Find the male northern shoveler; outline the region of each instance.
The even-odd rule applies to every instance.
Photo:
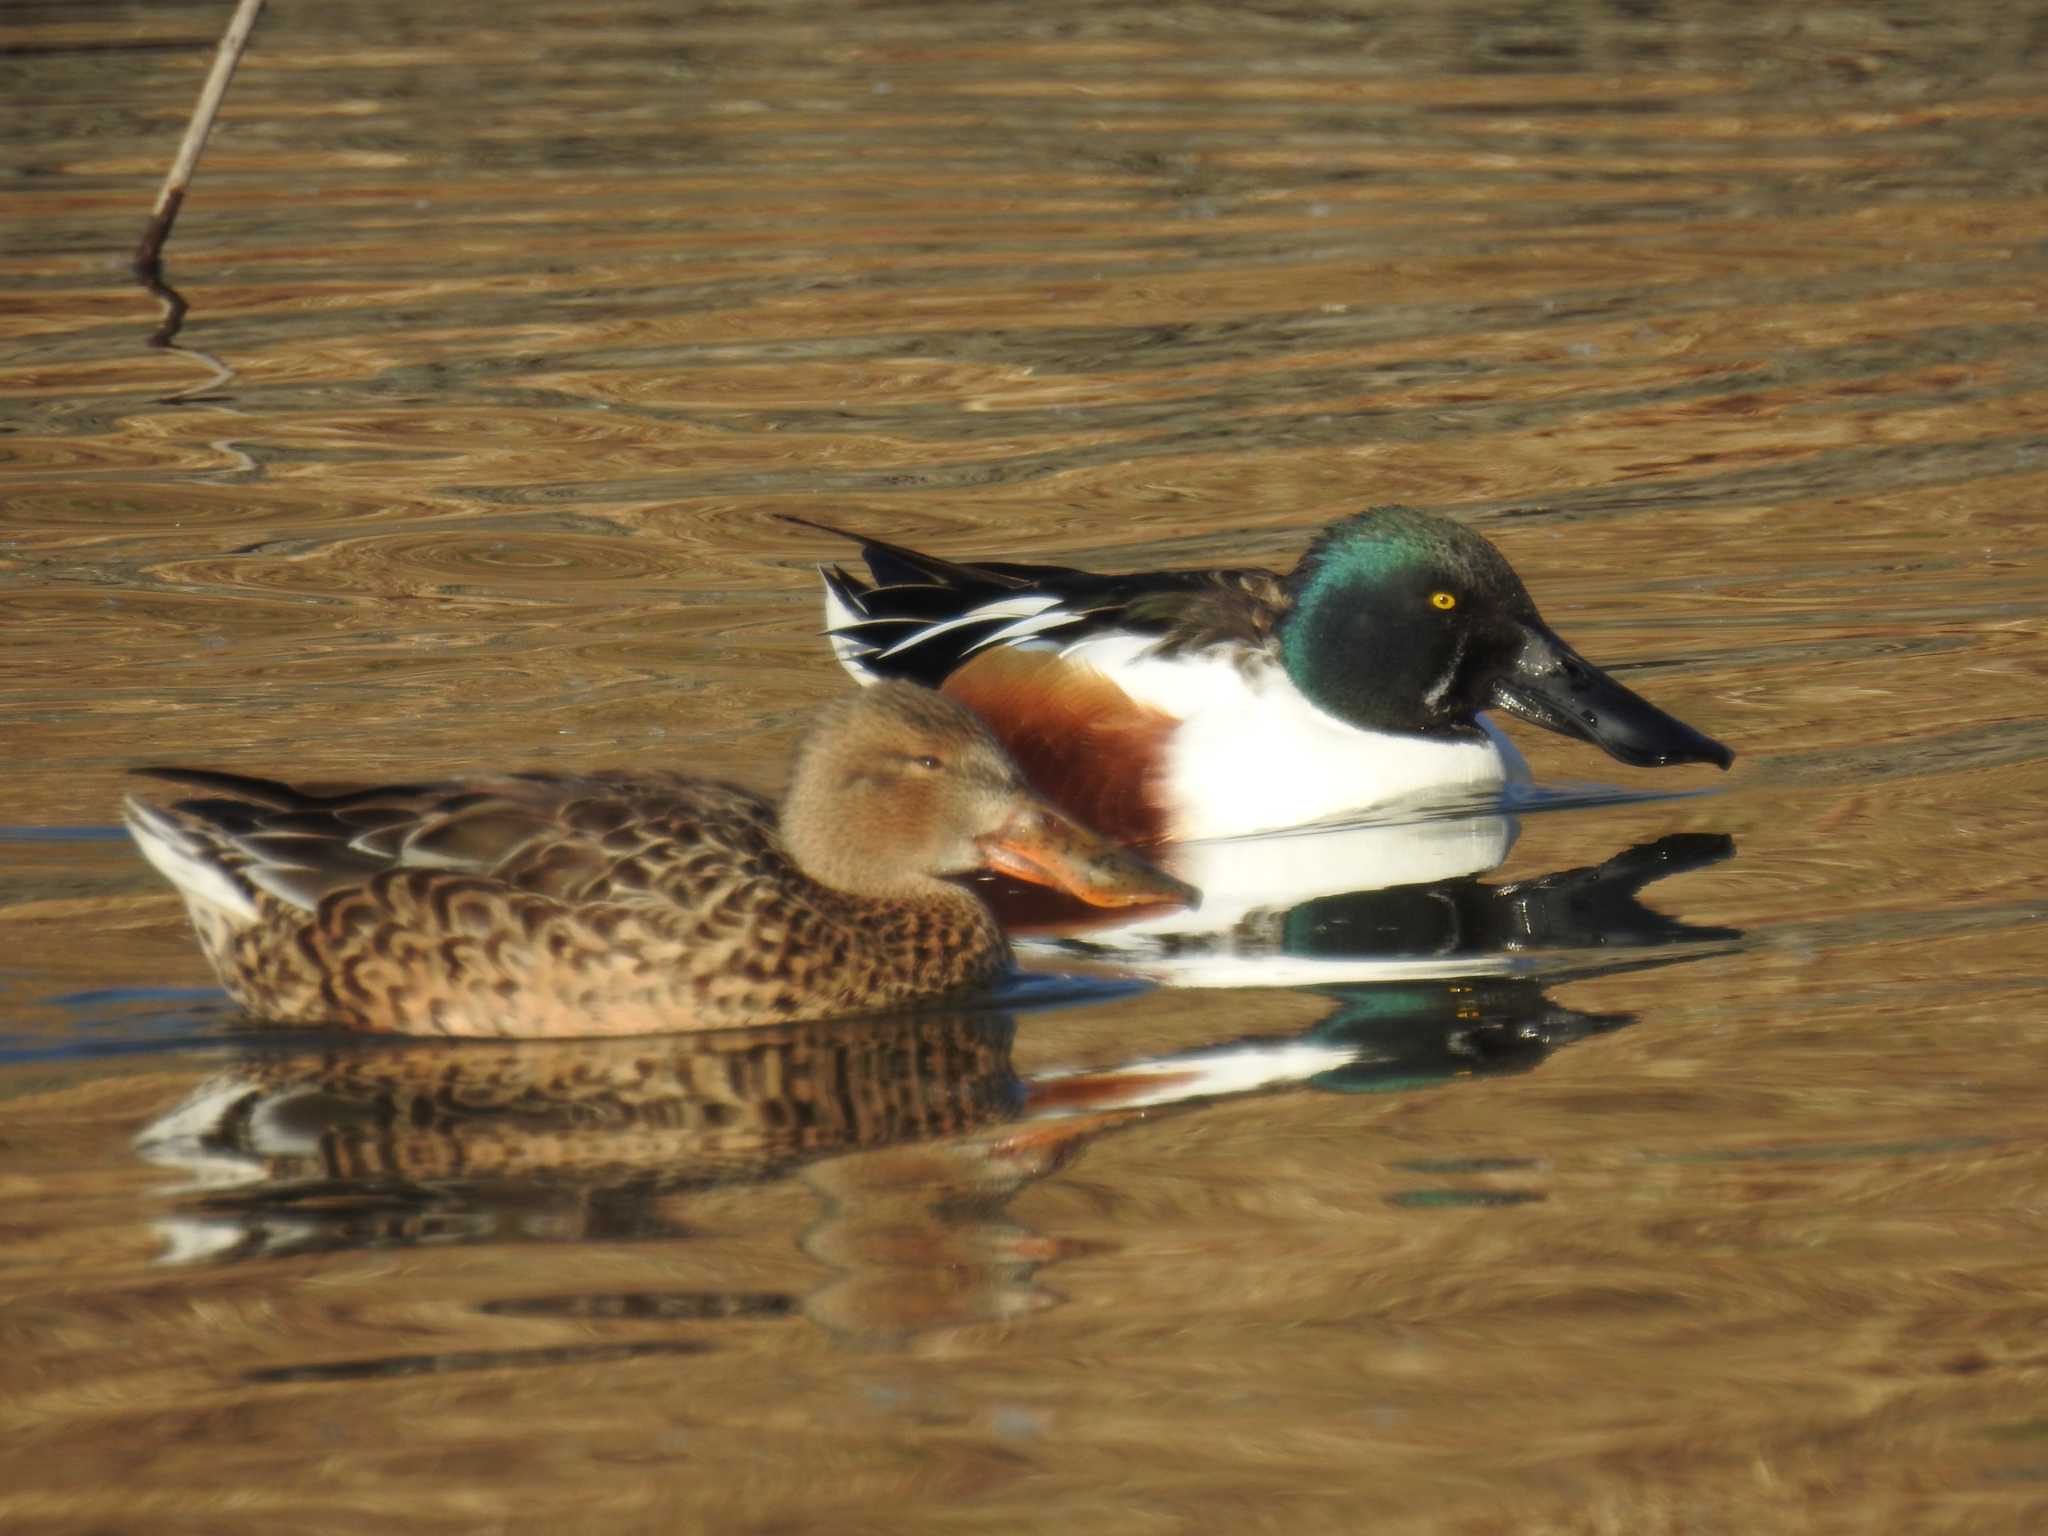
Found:
[[[842,665],[863,683],[894,676],[942,688],[979,711],[1040,790],[1093,827],[1133,842],[1183,841],[1288,826],[1413,797],[1486,795],[1527,774],[1519,755],[1480,713],[1493,707],[1594,744],[1631,766],[1732,761],[1732,752],[1631,692],[1577,654],[1544,623],[1517,575],[1489,541],[1446,517],[1386,506],[1342,520],[1320,533],[1289,575],[1238,568],[1107,576],[1054,566],[953,562],[808,520],[790,519],[859,542],[873,586],[834,566],[823,567],[828,634]]]
[[[982,723],[956,702],[897,682],[830,705],[801,745],[783,808],[740,788],[678,774],[521,775],[326,794],[204,769],[142,770],[207,794],[162,808],[130,799],[127,822],[143,852],[183,895],[208,958],[235,1001],[263,1019],[377,1031],[465,1036],[636,1034],[797,1020],[879,1010],[955,993],[994,980],[1008,965],[1008,947],[981,900],[940,877],[985,867],[1058,887],[1100,906],[1194,900],[1196,894],[1039,801]]]

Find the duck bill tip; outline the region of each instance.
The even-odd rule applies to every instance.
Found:
[[[1046,806],[1031,805],[1017,812],[995,833],[983,839],[980,846],[988,869],[1032,883],[1052,887],[1096,907],[1123,907],[1172,904],[1192,908],[1199,904],[1201,892],[1120,846]]]

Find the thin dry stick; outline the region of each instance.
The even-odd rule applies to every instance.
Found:
[[[137,248],[132,267],[139,281],[165,304],[165,318],[148,343],[155,347],[170,347],[188,309],[183,298],[163,280],[161,255],[232,77],[263,4],[263,0],[240,0],[225,30],[193,114]],[[181,348],[211,363],[217,375],[206,382],[209,386],[233,376],[233,369],[196,349]]]

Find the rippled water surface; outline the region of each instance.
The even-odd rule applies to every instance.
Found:
[[[718,1530],[2026,1531],[2048,1528],[2048,1077],[2042,503],[2048,474],[2048,10],[2035,3],[1100,5],[274,5],[260,26],[168,252],[196,355],[145,347],[157,311],[123,268],[228,6],[19,1],[0,14],[0,401],[0,683],[9,794],[0,841],[0,1527],[35,1531]],[[821,647],[813,562],[845,553],[776,514],[815,516],[952,554],[1083,564],[1288,563],[1328,519],[1393,500],[1449,511],[1492,535],[1565,636],[1740,755],[1733,774],[1630,772],[1585,747],[1515,727],[1541,784],[1572,787],[1517,818],[1325,833],[1228,876],[1205,931],[1033,935],[1032,964],[1097,979],[1025,986],[980,1011],[646,1042],[377,1046],[248,1032],[214,990],[175,899],[112,827],[128,767],[163,760],[344,780],[515,765],[683,764],[773,787],[805,711],[846,686]]]

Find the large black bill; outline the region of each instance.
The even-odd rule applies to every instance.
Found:
[[[1594,743],[1619,761],[1641,768],[1704,761],[1728,769],[1735,755],[1728,748],[1654,706],[1588,662],[1547,629],[1533,625],[1507,677],[1494,686],[1494,703],[1531,723]]]

